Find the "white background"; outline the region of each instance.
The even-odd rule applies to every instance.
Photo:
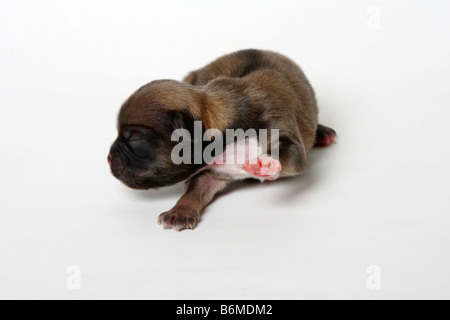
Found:
[[[450,298],[449,122],[450,110],[450,3],[444,0],[424,1],[323,1],[10,1],[0,0],[0,298],[55,298],[250,299],[352,298],[361,299],[401,298]],[[116,134],[115,119],[121,103],[140,85],[159,78],[179,79],[223,54],[246,48],[270,49],[287,55],[300,64],[316,89],[321,111],[321,122],[338,130],[339,143],[327,149],[315,150],[309,155],[310,170],[301,177],[267,184],[244,183],[217,199],[206,211],[197,230],[181,232],[165,231],[155,223],[159,214],[171,208],[182,193],[183,185],[145,192],[129,190],[111,176],[105,159]],[[81,290],[67,290],[67,267],[74,265],[81,267]],[[381,290],[367,289],[367,267],[374,265],[381,269]]]

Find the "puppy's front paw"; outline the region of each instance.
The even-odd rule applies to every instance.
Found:
[[[158,220],[158,224],[162,225],[164,229],[174,229],[178,231],[181,231],[185,229],[194,229],[200,220],[200,216],[197,212],[186,207],[176,207],[168,211],[163,213],[159,216]]]

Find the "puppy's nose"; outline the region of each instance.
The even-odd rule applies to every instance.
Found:
[[[112,163],[113,157],[110,153],[107,158],[108,164],[111,165]]]

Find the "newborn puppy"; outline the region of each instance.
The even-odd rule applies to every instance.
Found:
[[[222,190],[233,181],[249,178],[264,180],[274,180],[278,178],[298,175],[304,172],[307,166],[306,155],[313,146],[327,146],[334,143],[336,135],[334,130],[318,124],[318,109],[313,89],[301,69],[290,59],[274,52],[255,50],[243,50],[221,57],[203,68],[192,72],[181,82],[170,80],[157,80],[143,86],[130,96],[123,105],[118,116],[118,137],[112,146],[108,158],[113,175],[131,188],[144,189],[163,187],[187,180],[187,189],[173,209],[160,215],[158,221],[164,227],[179,230],[195,228],[200,219],[200,214],[217,192]],[[224,148],[222,152],[213,152],[213,161],[198,160],[197,156],[221,136],[225,138],[229,129],[256,130],[266,129],[270,131],[267,138],[272,144],[261,151],[258,131],[255,136],[248,136],[242,141],[222,141]],[[182,163],[173,160],[173,150],[180,142],[172,136],[175,130],[182,130],[187,136],[186,141],[198,154],[182,155],[187,160]],[[209,137],[215,131],[214,139],[209,139],[199,147],[194,137],[197,131],[204,137]],[[245,152],[245,163],[238,163],[235,156]],[[202,125],[196,130],[195,124],[200,124]],[[242,151],[242,146],[251,149]]]

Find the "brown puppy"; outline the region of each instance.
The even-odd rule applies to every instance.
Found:
[[[274,52],[254,50],[243,50],[220,58],[203,68],[191,73],[181,82],[170,80],[154,81],[140,88],[123,104],[118,117],[119,136],[112,146],[108,159],[113,174],[129,187],[140,189],[157,188],[188,180],[186,192],[171,210],[160,215],[158,221],[166,228],[173,228],[179,231],[188,228],[193,229],[199,221],[201,212],[217,193],[225,188],[230,182],[247,178],[270,179],[297,175],[303,173],[307,166],[306,155],[313,146],[327,146],[333,143],[336,135],[333,130],[318,124],[318,112],[314,91],[301,69],[291,60]],[[234,139],[231,145],[224,142],[224,153],[214,155],[225,159],[225,164],[217,165],[204,160],[194,162],[195,154],[187,156],[191,160],[177,165],[173,159],[173,151],[179,141],[173,141],[172,133],[177,129],[185,129],[189,136],[195,136],[194,121],[201,121],[201,135],[215,128],[224,137],[228,129],[258,129],[278,130],[278,158],[271,157],[273,145],[269,146],[264,154],[258,153],[256,158],[264,160],[242,164],[230,163],[226,158],[228,150],[238,148]],[[203,144],[196,150],[195,138],[187,140],[194,150],[203,152],[209,144]],[[274,140],[275,134],[269,133],[269,141]],[[246,146],[251,144],[247,136]],[[262,172],[263,167],[269,171]]]

